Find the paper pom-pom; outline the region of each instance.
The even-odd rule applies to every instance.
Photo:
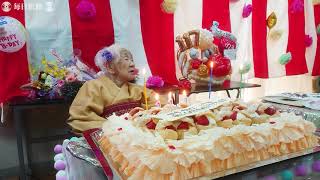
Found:
[[[299,165],[301,166],[297,166],[294,171],[295,171],[295,175],[298,176],[306,176],[308,174],[308,170],[306,166],[304,165]]]
[[[244,18],[247,18],[249,15],[250,17],[250,15],[252,11],[252,5],[250,4],[246,5],[243,7],[242,17]]]
[[[305,35],[305,43],[306,47],[310,47],[312,44],[313,40],[311,36],[309,35]]]
[[[283,31],[281,30],[275,30],[271,31],[268,37],[272,40],[275,40],[273,41],[280,39],[283,33]]]
[[[320,160],[316,160],[318,161],[313,162],[312,166],[312,170],[315,172],[320,172]]]
[[[286,170],[281,173],[282,180],[293,180],[294,175],[293,174],[290,170]]]
[[[318,24],[317,27],[317,34],[320,35],[320,24]]]
[[[64,153],[58,153],[60,154],[56,154],[54,157],[54,161],[63,160],[61,161],[65,160],[65,158],[63,154]]]
[[[290,8],[291,12],[293,13],[302,12],[304,9],[304,5],[303,0],[294,0],[291,5]]]
[[[65,171],[63,170],[61,170],[57,172],[56,176],[56,180],[67,180],[67,175]]]
[[[193,48],[191,48],[189,54],[191,59],[195,59],[199,57],[199,53],[197,49]]]
[[[54,168],[59,171],[60,170],[65,170],[66,166],[65,162],[61,160],[59,160],[54,163]]]
[[[251,64],[248,62],[244,62],[246,63],[241,64],[239,68],[239,73],[241,74],[245,74],[249,72],[251,68]]]
[[[56,154],[62,153],[62,149],[63,149],[62,145],[58,144],[56,146],[55,144],[54,151]]]
[[[287,65],[285,64],[289,63],[292,58],[292,56],[290,52],[288,52],[288,53],[281,55],[279,59],[279,63],[282,65]]]
[[[80,19],[85,20],[92,20],[96,15],[96,9],[94,4],[88,0],[83,0],[81,1],[80,1],[76,8],[76,12]]]
[[[177,5],[177,0],[164,0],[161,4],[162,10],[167,13],[174,13],[176,9]]]
[[[146,85],[148,88],[157,87],[163,87],[164,83],[164,82],[161,77],[157,76],[150,76],[147,81],[146,84]]]

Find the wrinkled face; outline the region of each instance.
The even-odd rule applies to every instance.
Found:
[[[120,55],[119,59],[114,63],[115,67],[115,74],[117,74],[118,78],[122,80],[123,81],[127,82],[135,80],[137,74],[136,73],[135,66],[132,55],[127,49],[122,48],[119,53]]]

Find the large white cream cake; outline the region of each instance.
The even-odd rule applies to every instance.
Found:
[[[104,135],[100,142],[101,149],[110,159],[118,169],[123,179],[188,179],[208,175],[220,171],[277,156],[288,154],[317,146],[318,141],[314,133],[316,129],[313,123],[306,121],[300,116],[289,113],[281,113],[268,104],[256,103],[247,104],[240,102],[224,100],[195,104],[186,108],[182,108],[172,105],[167,105],[162,108],[153,108],[149,110],[129,113],[121,116],[111,115],[103,126]]]

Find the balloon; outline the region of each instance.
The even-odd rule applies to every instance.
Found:
[[[276,25],[277,21],[277,17],[275,13],[273,12],[268,16],[267,21],[267,25],[269,29],[271,29]]]
[[[239,68],[239,73],[241,74],[245,74],[249,72],[251,68],[251,64],[248,62],[244,62],[246,63],[241,64]]]
[[[89,1],[91,0],[81,0],[77,6],[76,5],[76,9],[77,15],[78,15],[80,19],[85,20],[92,20],[96,15],[96,10],[95,5],[91,2]]]
[[[282,30],[273,30],[269,35],[269,37],[270,39],[275,41],[276,40],[277,40],[282,36],[283,32]]]
[[[244,18],[247,18],[249,15],[250,17],[250,15],[252,11],[252,5],[250,4],[246,5],[243,7],[242,17]]]
[[[167,13],[174,13],[176,9],[177,5],[177,0],[164,0],[161,4],[162,10]]]
[[[26,32],[23,25],[16,19],[8,16],[0,16],[0,27],[2,32],[2,36],[0,36],[0,51],[11,53],[19,51],[25,44],[26,40]]]
[[[280,56],[282,57],[279,58],[279,62],[281,65],[285,65],[290,62],[290,61],[292,58],[292,56],[290,52],[287,53]]]
[[[62,153],[62,149],[63,149],[62,145],[58,144],[56,146],[55,144],[54,151],[54,152],[58,154],[61,153]]]
[[[286,170],[281,173],[282,180],[293,180],[294,175],[293,174],[290,170]]]
[[[305,43],[306,47],[310,47],[312,44],[313,40],[311,36],[309,35],[305,35]]]
[[[229,75],[231,72],[231,61],[227,58],[220,55],[214,55],[213,57],[214,65],[215,65],[213,69],[213,75],[216,77],[221,77]]]
[[[190,55],[191,59],[195,59],[199,57],[199,53],[197,49],[193,48],[191,48],[189,53],[189,57]]]

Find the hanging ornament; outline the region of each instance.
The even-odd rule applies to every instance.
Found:
[[[282,65],[286,65],[287,64],[291,61],[292,57],[291,52],[288,52],[288,53],[281,55],[279,59],[279,63]]]
[[[317,27],[317,34],[320,35],[320,24],[318,24]]]
[[[79,18],[86,21],[89,21],[94,19],[96,15],[96,9],[94,4],[89,0],[81,0],[77,6],[76,7],[76,11]]]
[[[164,12],[169,13],[170,13],[170,14],[175,12],[177,5],[177,0],[165,0],[161,3],[161,7]]]
[[[277,21],[277,17],[275,13],[273,12],[268,16],[267,21],[267,25],[269,29],[269,31],[276,25]]]
[[[269,35],[269,38],[274,41],[275,41],[281,38],[281,37],[283,33],[283,31],[281,30],[276,30],[272,31]]]
[[[290,7],[290,9],[291,13],[295,13],[302,12],[304,10],[304,6],[303,1],[299,0],[294,0]]]
[[[0,51],[11,53],[19,51],[25,44],[26,42],[26,32],[23,25],[16,19],[8,16],[0,16],[0,20],[1,36]]]
[[[246,5],[246,3],[243,8],[242,16],[243,18],[247,18],[249,15],[250,17],[250,15],[252,11],[252,5],[250,4]]]
[[[310,47],[312,44],[313,40],[311,36],[309,35],[305,35],[305,43],[306,47]]]

